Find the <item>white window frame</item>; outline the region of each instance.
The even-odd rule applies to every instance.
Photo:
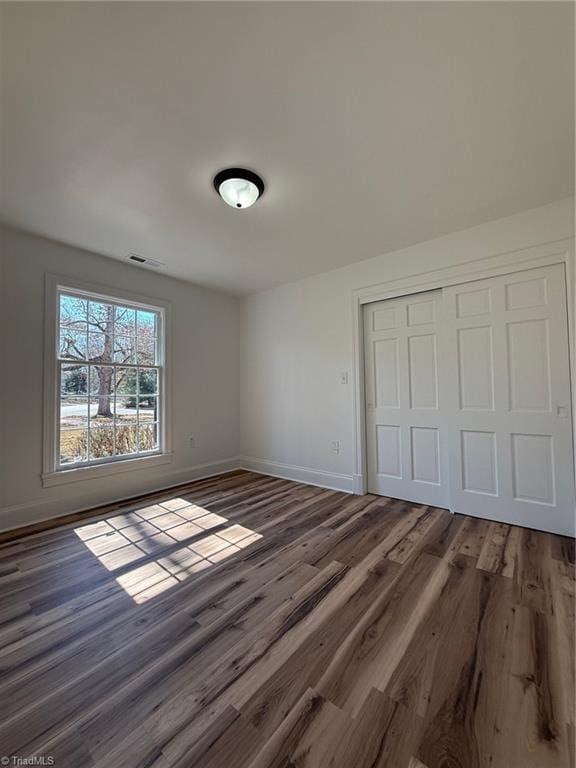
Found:
[[[172,459],[170,404],[171,400],[170,374],[171,370],[170,327],[170,302],[98,284],[89,283],[58,275],[46,275],[45,290],[44,390],[44,428],[42,484],[46,487],[101,477],[129,471],[146,469],[170,463]],[[59,298],[61,293],[78,294],[115,304],[157,312],[160,318],[158,338],[159,371],[158,398],[159,419],[158,450],[144,455],[115,456],[95,463],[67,467],[59,465],[59,384],[57,380],[59,340]]]

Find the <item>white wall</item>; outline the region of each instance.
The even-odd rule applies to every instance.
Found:
[[[241,448],[244,466],[351,490],[354,467],[353,426],[353,338],[352,293],[354,289],[570,237],[574,235],[574,199],[565,200],[492,222],[251,296],[244,300],[242,308],[240,397],[241,401]],[[332,440],[340,440],[340,454],[331,453]],[[340,383],[340,373],[347,371],[350,378],[347,385]]]
[[[191,479],[195,476],[228,467],[227,459],[235,466],[239,439],[239,406],[238,391],[239,301],[235,298],[91,253],[4,227],[0,257],[1,302],[0,409],[0,433],[4,446],[0,446],[0,530]],[[132,471],[103,478],[49,488],[42,488],[42,434],[44,307],[44,279],[46,273],[54,273],[109,286],[112,293],[115,287],[171,302],[173,447],[175,455],[171,464],[151,469]],[[195,435],[196,448],[187,447],[188,435]]]

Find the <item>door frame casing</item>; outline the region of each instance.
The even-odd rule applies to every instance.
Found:
[[[575,238],[568,238],[473,260],[460,264],[366,286],[352,291],[353,345],[354,370],[353,389],[354,468],[353,479],[354,494],[362,495],[367,493],[367,441],[364,376],[365,368],[363,323],[363,305],[375,302],[447,287],[473,281],[556,264],[563,264],[565,269],[568,316],[568,339],[572,413],[576,415],[576,372],[574,326],[576,312],[575,301]],[[576,456],[574,448],[576,441],[576,418],[572,420],[572,438],[573,460]]]

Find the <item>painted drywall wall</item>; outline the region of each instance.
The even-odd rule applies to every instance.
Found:
[[[240,394],[241,402],[241,447],[243,466],[348,490],[353,490],[354,455],[353,436],[353,331],[352,290],[386,281],[402,278],[574,236],[574,199],[570,198],[339,269],[247,297],[242,305]],[[332,441],[339,441],[339,454],[332,451]],[[342,383],[342,373],[348,374],[348,383]]]
[[[235,465],[239,436],[238,359],[239,337],[239,303],[236,298],[164,276],[160,274],[8,228],[1,228],[1,324],[0,389],[1,401],[0,530],[176,483]],[[41,484],[42,461],[44,304],[44,283],[47,272],[109,286],[112,295],[115,287],[171,302],[173,458],[171,464],[45,489]],[[195,436],[195,447],[189,447],[188,437]]]

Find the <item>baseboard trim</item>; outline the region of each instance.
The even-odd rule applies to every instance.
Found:
[[[124,495],[96,500],[70,500],[54,499],[49,501],[43,500],[36,500],[6,507],[0,508],[0,533],[14,530],[20,528],[73,514],[79,513],[93,509],[98,506],[123,502],[140,495],[166,490],[191,481],[198,480],[222,474],[240,468],[240,462],[238,457],[232,457],[227,459],[195,465],[184,469],[172,470],[161,477],[162,485],[153,485]]]
[[[118,503],[129,500],[139,495],[167,490],[185,483],[218,475],[238,469],[243,469],[253,472],[347,493],[358,493],[358,483],[354,476],[244,456],[239,456],[170,471],[162,476],[160,485],[154,484],[123,495],[96,499],[76,499],[64,500],[60,498],[48,500],[41,499],[0,508],[0,533],[91,510],[98,506]]]
[[[316,486],[340,491],[351,494],[355,492],[354,476],[305,467],[272,461],[246,456],[239,456],[239,468],[251,471],[259,474],[263,474]]]
[[[368,492],[367,487],[365,476],[360,474],[355,474],[351,477],[353,478],[353,483],[354,493],[357,495],[364,495]]]

